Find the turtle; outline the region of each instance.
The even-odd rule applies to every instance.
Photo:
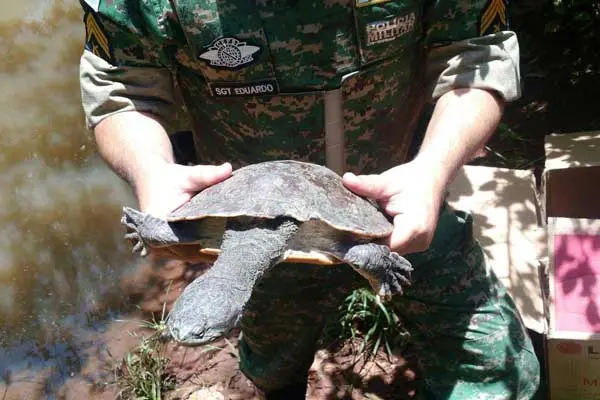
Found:
[[[382,300],[389,300],[394,294],[403,294],[403,286],[410,286],[412,267],[410,262],[383,244],[382,240],[392,232],[393,224],[373,200],[359,196],[345,187],[340,176],[325,166],[301,161],[281,160],[251,164],[235,170],[229,178],[196,194],[186,203],[165,217],[158,217],[124,206],[121,221],[127,228],[126,238],[133,242],[133,251],[143,254],[165,251],[178,255],[182,258],[204,255],[216,256],[216,260],[210,269],[187,285],[175,302],[166,319],[168,334],[177,342],[187,345],[200,345],[219,339],[237,327],[254,286],[264,273],[284,261],[286,267],[307,263],[335,267],[351,267],[365,278]]]

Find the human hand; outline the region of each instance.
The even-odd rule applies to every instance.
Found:
[[[392,217],[394,226],[392,234],[387,238],[387,244],[392,250],[402,254],[418,252],[426,250],[431,243],[436,227],[440,208],[445,190],[445,182],[440,182],[435,173],[428,173],[428,167],[416,161],[408,163],[392,168],[378,175],[363,175],[357,176],[351,173],[344,174],[343,182],[346,187],[359,195],[371,198],[377,201],[387,214]]]
[[[140,210],[158,217],[164,216],[182,205],[198,192],[231,176],[232,170],[231,164],[226,163],[219,166],[205,165],[186,166],[172,163],[163,163],[155,165],[151,172],[146,174],[143,182],[136,185],[136,193],[140,206]]]

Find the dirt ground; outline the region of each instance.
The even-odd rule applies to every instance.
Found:
[[[115,399],[121,388],[115,384],[114,367],[126,354],[140,344],[140,337],[150,335],[151,331],[140,327],[140,320],[150,320],[152,313],[157,316],[161,315],[163,304],[167,304],[167,311],[184,287],[207,268],[203,265],[187,265],[181,262],[150,259],[122,281],[122,289],[140,306],[141,314],[127,321],[112,322],[107,329],[92,340],[103,345],[94,347],[86,355],[86,362],[81,371],[66,382],[59,390],[57,398],[64,400],[104,400]],[[309,373],[309,382],[306,398],[327,400],[340,399],[408,399],[413,397],[418,379],[418,364],[416,358],[409,355],[395,356],[390,360],[382,351],[371,361],[358,356],[361,342],[355,341],[318,350]],[[167,372],[175,378],[176,388],[166,394],[166,400],[251,400],[259,398],[259,393],[251,382],[238,369],[237,332],[233,332],[229,337],[206,346],[187,347],[167,342],[162,354],[170,360]],[[46,383],[51,370],[40,374],[33,380],[14,376],[10,387],[6,391],[0,384],[0,394],[4,392],[3,400],[36,400],[47,399]]]
[[[317,352],[309,374],[309,385],[307,391],[307,399],[407,399],[413,397],[415,385],[418,381],[418,365],[415,356],[394,356],[391,360],[381,350],[373,360],[366,360],[359,356],[360,341],[341,344],[334,344]],[[237,346],[238,331],[227,338],[211,344],[210,346],[188,347],[171,344],[166,347],[166,355],[171,361],[170,366],[177,383],[177,389],[167,395],[167,400],[186,399],[194,400],[207,399],[258,399],[258,393],[255,387],[238,369]],[[154,267],[149,264],[123,284],[123,289],[134,296],[139,296],[139,303],[144,311],[159,314],[163,304],[172,304],[187,283],[203,272],[203,265],[186,265],[180,262],[166,261]],[[155,287],[157,292],[147,291],[148,287]],[[149,280],[155,283],[151,286],[147,285]],[[166,289],[170,282],[168,294]]]
[[[410,362],[399,357],[389,360],[383,353],[370,362],[357,357],[359,343],[348,343],[341,347],[318,350],[309,373],[309,383],[307,391],[307,399],[409,399],[415,394],[414,387],[416,376]],[[254,386],[237,368],[237,342],[235,337],[213,344],[220,349],[203,353],[199,350],[187,348],[176,348],[171,351],[172,363],[177,373],[178,388],[168,395],[168,399],[188,399],[192,400],[211,399],[258,399],[259,395]]]

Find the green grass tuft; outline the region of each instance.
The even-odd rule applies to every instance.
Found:
[[[120,390],[116,398],[126,400],[161,400],[165,392],[175,388],[175,378],[168,372],[169,358],[164,355],[166,343],[164,339],[166,330],[166,303],[163,303],[161,315],[158,319],[152,313],[152,321],[142,321],[141,326],[151,331],[151,335],[143,336],[130,332],[131,336],[140,337],[140,344],[125,355],[121,361],[114,368],[115,381]]]
[[[352,292],[345,300],[340,309],[340,313],[336,320],[330,322],[325,329],[325,340],[334,341],[344,341],[357,339],[363,339],[358,353],[363,353],[369,358],[374,357],[381,348],[385,349],[388,357],[392,357],[392,350],[404,339],[407,334],[401,327],[399,316],[391,304],[384,304],[372,290],[367,288],[361,288]]]

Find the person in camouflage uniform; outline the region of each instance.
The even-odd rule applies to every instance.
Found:
[[[144,1],[122,0],[82,0],[87,43],[81,59],[82,102],[89,127],[93,129],[100,153],[117,173],[133,185],[142,210],[162,216],[188,200],[194,193],[229,176],[233,167],[274,159],[294,159],[324,164],[343,176],[347,188],[377,200],[394,221],[394,231],[388,240],[391,248],[407,256],[415,268],[412,286],[393,300],[419,351],[425,375],[419,396],[429,399],[530,399],[539,383],[539,365],[515,305],[486,263],[481,248],[473,238],[470,215],[449,209],[443,200],[445,188],[459,168],[486,142],[500,120],[504,103],[520,97],[519,54],[516,34],[508,29],[505,0],[263,0],[259,1],[213,0]],[[350,269],[290,268],[280,265],[260,280],[243,315],[239,367],[270,398],[304,398],[308,372],[324,320],[335,312],[348,293],[362,283]],[[168,136],[182,112],[189,116],[198,166],[176,165]],[[417,117],[427,101],[436,104],[418,155],[409,162],[407,155]]]

